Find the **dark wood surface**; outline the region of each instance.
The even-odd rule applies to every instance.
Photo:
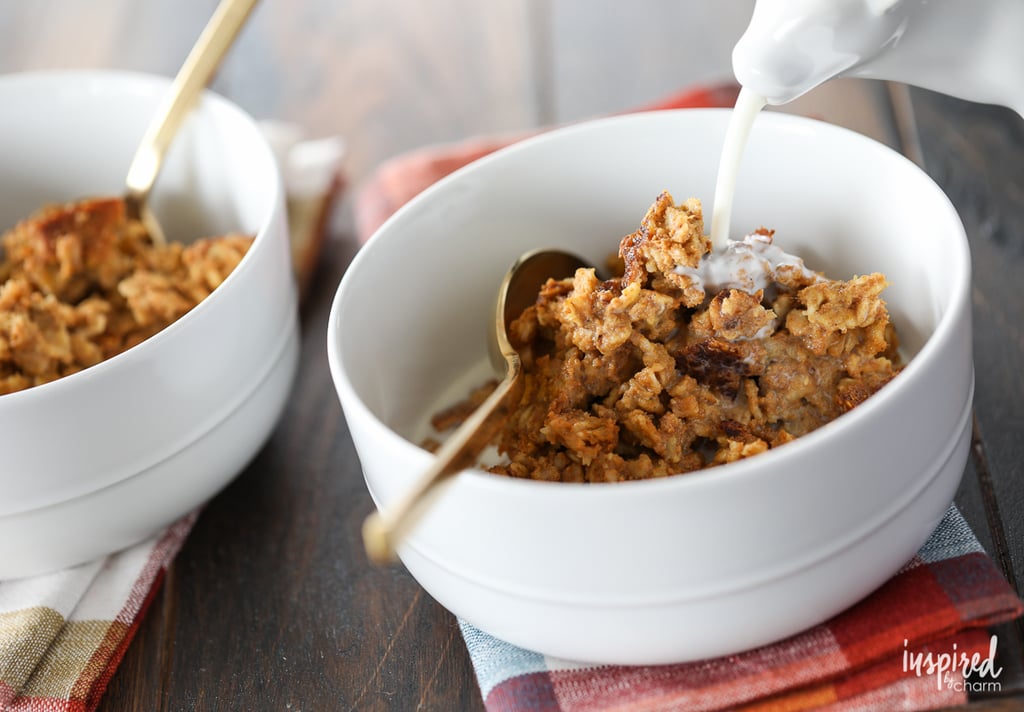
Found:
[[[333,292],[356,248],[350,198],[380,161],[410,148],[477,135],[567,122],[644,104],[693,83],[728,79],[730,49],[746,23],[753,1],[645,0],[628,3],[605,0],[302,0],[267,0],[259,6],[213,86],[257,117],[300,121],[312,136],[341,134],[348,142],[349,199],[338,210],[304,309],[301,371],[282,421],[250,466],[204,509],[103,699],[101,710],[475,710],[483,707],[464,645],[453,618],[426,595],[402,568],[372,568],[363,554],[358,527],[372,507],[326,362],[326,321]],[[975,274],[976,443],[957,501],[980,539],[1019,591],[1024,585],[1024,372],[1024,299],[1018,294],[1024,272],[1024,120],[1007,110],[969,104],[926,92],[835,82],[790,109],[815,114],[869,134],[914,156],[947,191],[963,218],[971,240]],[[44,68],[101,67],[174,74],[215,4],[213,0],[93,0],[0,0],[0,73]],[[1019,623],[999,628],[1003,698],[975,701],[979,709],[1019,709],[1024,695],[1023,634]]]

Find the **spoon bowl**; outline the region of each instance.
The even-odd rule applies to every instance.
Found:
[[[491,358],[496,368],[503,369],[505,375],[492,393],[450,437],[439,450],[434,463],[393,507],[370,515],[364,523],[363,532],[364,543],[369,558],[376,563],[394,562],[395,548],[427,508],[436,486],[461,470],[474,465],[480,454],[492,440],[522,395],[521,360],[508,335],[509,326],[529,306],[536,301],[540,289],[548,279],[571,276],[579,268],[587,266],[584,260],[570,253],[552,249],[530,250],[518,258],[506,273],[498,289],[493,325],[489,339]]]

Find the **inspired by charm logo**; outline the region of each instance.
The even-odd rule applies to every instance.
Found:
[[[966,692],[1000,692],[1001,684],[998,680],[1003,668],[994,666],[998,641],[996,635],[991,635],[987,658],[976,652],[969,654],[958,649],[957,644],[953,643],[950,651],[936,652],[914,652],[908,649],[909,641],[904,639],[903,668],[904,673],[912,673],[919,677],[934,676],[937,690],[945,686],[952,690]]]

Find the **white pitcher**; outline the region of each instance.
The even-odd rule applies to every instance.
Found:
[[[1024,116],[1024,0],[757,0],[748,28],[733,50],[733,69],[740,84],[767,98],[769,104],[781,104],[792,100],[833,77],[848,76],[899,81],[972,101],[1008,106]]]

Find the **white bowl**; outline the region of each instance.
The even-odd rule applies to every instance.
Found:
[[[176,138],[155,190],[153,206],[171,239],[185,240],[237,231],[257,236],[243,260],[216,291],[177,322],[134,348],[86,370],[57,381],[0,397],[0,452],[4,452],[0,486],[0,578],[24,576],[71,565],[115,550],[147,537],[202,503],[234,477],[257,451],[281,413],[298,359],[297,301],[290,260],[282,183],[271,151],[251,118],[226,100],[207,92]],[[128,164],[146,126],[170,85],[165,78],[114,72],[44,72],[0,77],[0,102],[10,110],[0,113],[0,223],[5,229],[47,203],[76,200],[91,195],[121,195]]]
[[[835,615],[879,586],[915,553],[945,512],[961,478],[968,450],[973,382],[969,298],[969,254],[961,222],[943,192],[911,162],[870,139],[820,122],[777,114],[759,116],[740,170],[733,225],[737,234],[775,227],[777,244],[835,278],[881,270],[892,282],[885,295],[910,363],[896,379],[854,411],[786,446],[736,463],[672,478],[604,485],[520,481],[470,469],[454,478],[399,552],[404,564],[430,594],[452,612],[495,636],[541,653],[596,663],[669,663],[729,654],[786,637]],[[599,264],[638,223],[660,190],[702,198],[709,216],[728,110],[690,110],[613,118],[565,129],[520,144],[465,168],[424,193],[388,221],[359,253],[340,283],[329,322],[328,345],[332,373],[360,458],[368,487],[378,507],[393,502],[433,457],[417,445],[429,413],[459,397],[488,373],[486,337],[494,291],[513,258],[531,248],[560,245]]]

